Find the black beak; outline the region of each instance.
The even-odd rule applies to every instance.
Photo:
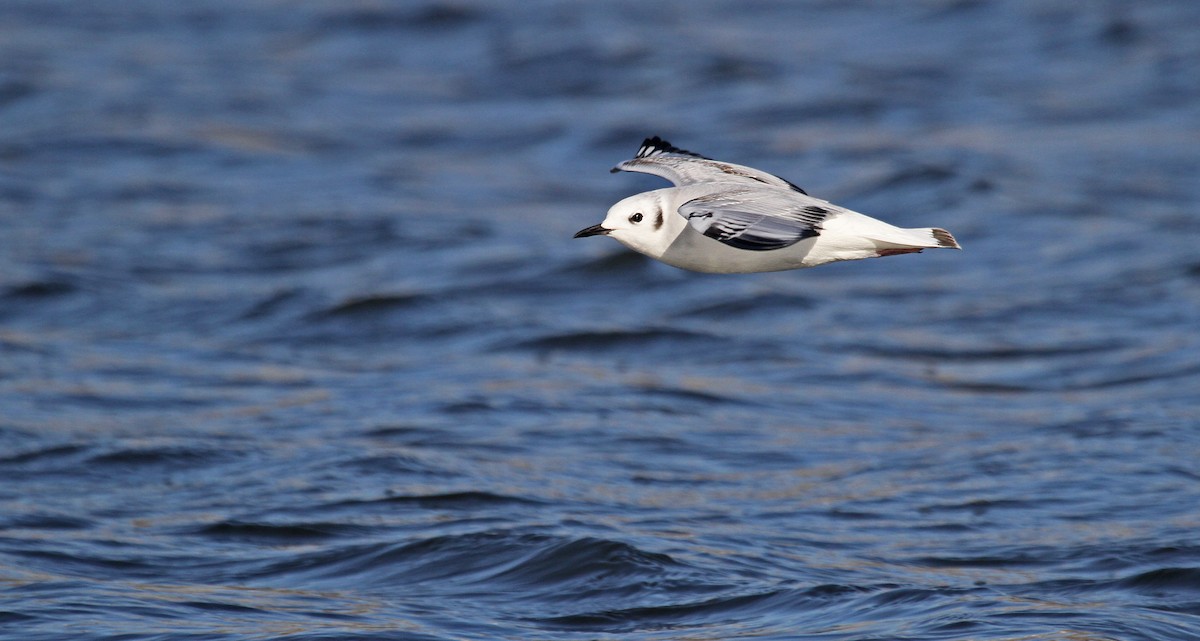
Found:
[[[597,224],[581,230],[574,235],[574,238],[578,238],[599,235],[608,235],[612,230],[604,227],[600,224]]]

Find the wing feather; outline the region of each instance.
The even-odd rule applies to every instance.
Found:
[[[835,207],[814,204],[808,199],[783,190],[760,188],[747,189],[734,187],[695,198],[679,206],[678,211],[694,229],[711,238],[736,248],[754,251],[768,251],[790,246],[802,240],[820,235],[822,222],[835,212]]]
[[[611,172],[626,171],[646,173],[663,177],[678,186],[709,182],[739,182],[774,186],[806,194],[801,188],[782,178],[750,167],[713,160],[699,154],[678,148],[657,136],[645,139],[634,158],[619,163]]]

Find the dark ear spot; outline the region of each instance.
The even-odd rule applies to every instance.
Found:
[[[661,228],[664,221],[663,211],[660,207],[657,211],[656,216],[654,223],[654,228],[656,231]]]

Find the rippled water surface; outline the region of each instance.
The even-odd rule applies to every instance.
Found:
[[[1200,639],[1200,65],[1200,3],[1059,1],[455,3],[11,0],[0,5],[0,636],[12,639],[1158,639]],[[946,226],[966,249],[837,264],[806,271],[737,276],[696,275],[650,262],[603,238],[571,239],[621,197],[665,183],[607,170],[655,133],[701,153],[774,171],[818,195],[904,226]]]

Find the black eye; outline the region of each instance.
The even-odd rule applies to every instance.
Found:
[[[632,223],[640,223],[643,219],[643,214],[639,212],[632,215],[629,219]]]

